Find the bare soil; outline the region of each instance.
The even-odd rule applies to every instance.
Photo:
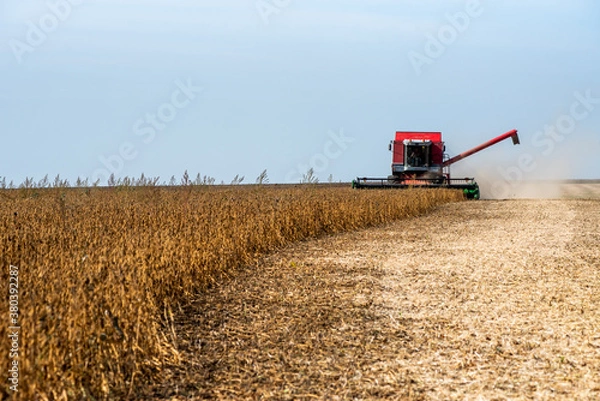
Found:
[[[600,400],[600,200],[512,200],[467,202],[447,205],[424,217],[407,219],[384,227],[299,243],[268,257],[200,296],[177,314],[175,329],[183,363],[165,373],[165,382],[149,388],[139,397],[161,399],[334,399],[493,400]]]

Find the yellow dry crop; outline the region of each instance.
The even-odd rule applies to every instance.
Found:
[[[158,375],[166,364],[178,363],[177,334],[173,327],[173,310],[189,296],[226,277],[238,267],[255,263],[258,257],[293,241],[375,225],[401,218],[421,214],[442,203],[463,200],[462,193],[450,190],[362,191],[330,186],[271,186],[144,188],[3,190],[0,206],[0,275],[3,283],[8,283],[11,264],[19,269],[18,309],[19,337],[19,393],[14,393],[3,385],[0,395],[17,399],[80,399],[92,395],[96,398],[122,398]],[[0,370],[5,372],[11,361],[7,340],[0,345]],[[8,286],[4,284],[2,308],[1,316],[8,316]],[[9,324],[0,324],[0,338],[8,338]]]

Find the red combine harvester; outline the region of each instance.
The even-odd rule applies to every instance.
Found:
[[[357,178],[352,182],[353,188],[398,188],[421,187],[437,187],[462,189],[468,199],[479,199],[480,195],[479,187],[473,178],[454,179],[450,177],[450,166],[462,159],[511,137],[514,145],[519,144],[518,130],[512,130],[450,159],[445,153],[445,148],[441,132],[396,132],[395,140],[391,141],[389,148],[392,153],[392,174],[386,178]]]

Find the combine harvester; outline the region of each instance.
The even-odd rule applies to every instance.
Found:
[[[389,149],[392,153],[392,174],[386,178],[377,178],[359,177],[352,181],[353,188],[393,188],[436,187],[462,189],[466,197],[470,199],[479,199],[480,195],[479,187],[473,178],[466,178],[454,179],[450,177],[450,166],[460,160],[511,137],[514,145],[520,144],[517,130],[511,130],[491,140],[451,158],[446,154],[441,132],[396,132],[395,140],[391,141]]]

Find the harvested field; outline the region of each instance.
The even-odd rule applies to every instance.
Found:
[[[164,384],[149,387],[141,397],[176,400],[199,399],[381,399],[442,400],[600,400],[600,200],[517,200],[467,202],[445,205],[427,216],[407,219],[388,226],[298,243],[233,276],[231,280],[198,296],[176,315],[175,327],[183,363],[164,371]]]
[[[600,198],[600,180],[586,180],[579,182],[567,182],[563,183],[561,189],[562,189],[561,193],[562,197],[569,198],[581,198],[596,199]]]

